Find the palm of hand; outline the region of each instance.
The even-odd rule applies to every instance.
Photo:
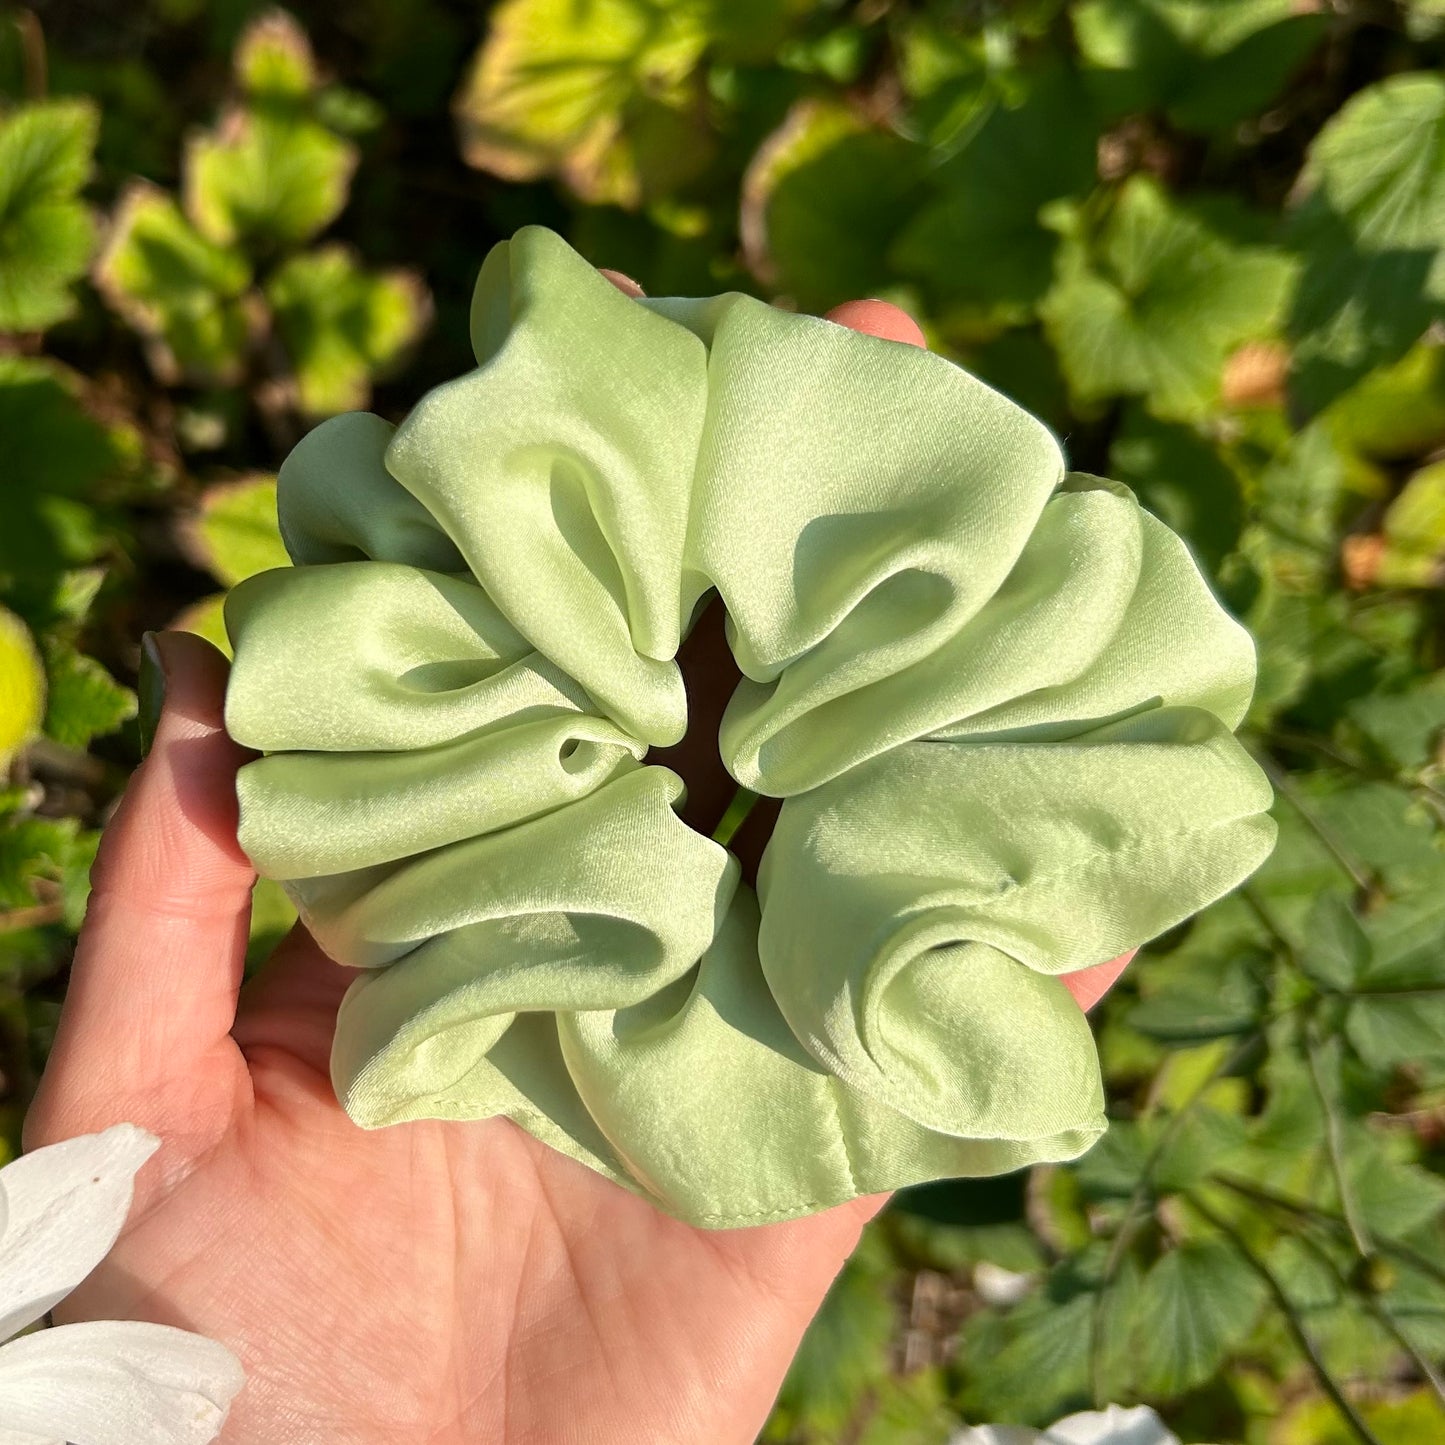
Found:
[[[870,1211],[866,1204],[786,1226],[708,1233],[683,1226],[500,1121],[484,1125],[422,1124],[372,1133],[357,1130],[337,1106],[326,1071],[331,1021],[345,976],[300,935],[245,995],[236,1031],[161,1093],[97,1117],[66,1117],[66,1133],[137,1115],[166,1140],[164,1177],[144,1179],[130,1228],[106,1263],[66,1304],[66,1318],[149,1316],[214,1334],[239,1351],[249,1376],[224,1438],[233,1442],[507,1441],[750,1439],[761,1424],[800,1334]],[[35,1127],[48,1137],[48,1102]]]

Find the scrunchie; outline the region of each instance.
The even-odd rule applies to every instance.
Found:
[[[710,299],[628,299],[549,231],[529,227],[488,254],[472,305],[476,370],[427,394],[397,430],[373,415],[347,414],[315,428],[280,471],[279,523],[295,565],[242,582],[225,607],[235,653],[225,713],[235,739],[266,754],[240,773],[241,843],[261,873],[282,880],[322,949],[360,972],[339,1010],[331,1070],[339,1098],[360,1125],[501,1116],[692,1223],[718,1227],[782,1219],[909,1183],[1075,1157],[1104,1129],[1098,1057],[1083,1014],[1058,978],[1150,939],[1240,882],[1270,851],[1269,786],[1232,735],[1252,695],[1253,644],[1213,599],[1181,541],[1114,482],[1069,474],[1045,426],[946,359],[731,293]],[[714,589],[726,604],[728,641],[743,676],[719,729],[721,760],[741,785],[785,800],[753,893],[732,854],[679,819],[682,779],[644,757],[682,738],[688,706],[675,654]]]

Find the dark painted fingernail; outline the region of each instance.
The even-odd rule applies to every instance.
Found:
[[[140,739],[142,758],[148,754],[153,743],[164,702],[166,686],[164,663],[155,633],[147,630],[141,640],[141,658],[137,687],[138,710],[137,723]]]

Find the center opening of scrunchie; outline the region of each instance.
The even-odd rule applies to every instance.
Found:
[[[712,837],[740,793],[740,785],[727,771],[719,754],[718,733],[723,713],[742,675],[727,643],[724,627],[726,613],[721,597],[714,594],[676,655],[687,695],[687,732],[679,744],[649,750],[645,762],[668,767],[682,777],[688,788],[680,816],[692,829]],[[759,797],[726,843],[739,859],[745,879],[755,885],[758,866],[782,805],[779,799]]]

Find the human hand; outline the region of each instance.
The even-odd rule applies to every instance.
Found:
[[[219,1339],[240,1354],[249,1377],[222,1438],[231,1445],[439,1445],[709,1441],[747,1445],[761,1427],[803,1331],[881,1198],[863,1199],[809,1218],[741,1230],[703,1232],[680,1223],[500,1119],[481,1123],[418,1122],[367,1133],[338,1107],[328,1073],[336,1008],[353,974],[328,960],[299,927],[253,980],[241,987],[253,871],[236,843],[235,771],[249,756],[223,732],[226,662],[208,643],[182,633],[158,638],[167,696],[154,742],[105,838],[51,1062],[26,1122],[27,1149],[129,1119],[161,1136],[164,1147],[140,1178],[129,1226],[108,1259],[56,1314],[63,1319],[139,1318],[182,1326]],[[921,345],[907,317],[882,303],[857,303],[834,314],[841,324]],[[1084,1007],[1105,992],[1126,959],[1065,978]],[[740,847],[756,856],[767,816],[758,810]],[[701,715],[684,746],[715,750]],[[712,807],[701,782],[690,806]]]

